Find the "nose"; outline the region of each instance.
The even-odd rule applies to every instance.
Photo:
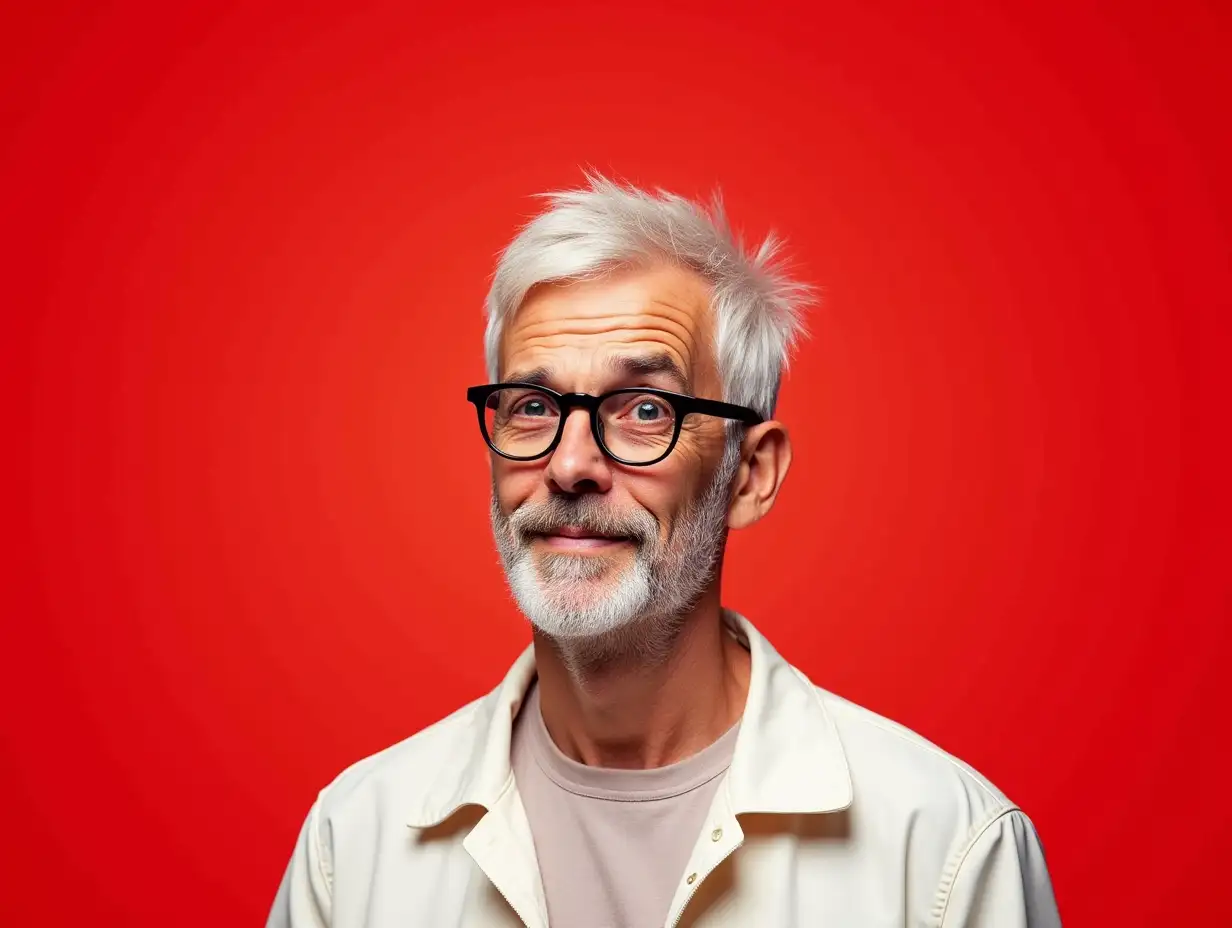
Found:
[[[560,441],[549,457],[544,476],[545,482],[551,491],[562,494],[603,493],[610,490],[612,483],[612,474],[609,460],[601,451],[594,438],[588,413],[581,409],[574,409],[566,419]]]

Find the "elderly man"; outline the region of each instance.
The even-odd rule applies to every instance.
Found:
[[[411,926],[778,926],[1039,928],[1060,924],[1041,848],[1029,819],[985,778],[913,733],[819,688],[777,654],[750,621],[722,608],[720,586],[726,532],[754,524],[772,508],[793,459],[787,431],[773,416],[779,380],[809,292],[774,264],[774,242],[743,254],[720,214],[670,194],[651,194],[595,178],[582,190],[556,194],[503,252],[487,302],[486,358],[491,383],[467,390],[491,457],[493,530],[510,588],[532,628],[533,642],[494,691],[426,730],[349,768],[321,792],[308,815],[268,920],[276,928],[407,928]]]

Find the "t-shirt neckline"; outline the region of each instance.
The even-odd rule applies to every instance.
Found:
[[[593,799],[611,801],[642,802],[669,799],[699,788],[724,772],[730,765],[740,724],[739,720],[713,743],[685,759],[663,767],[644,769],[609,768],[589,766],[574,760],[563,753],[554,742],[544,723],[540,707],[538,686],[535,680],[522,710],[529,713],[528,734],[532,755],[543,773],[559,787],[571,793]]]

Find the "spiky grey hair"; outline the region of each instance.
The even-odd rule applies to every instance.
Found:
[[[591,279],[618,267],[646,265],[668,260],[692,270],[709,283],[716,326],[715,348],[725,401],[751,407],[767,419],[773,415],[782,373],[795,343],[804,333],[802,311],[813,299],[814,288],[790,278],[779,259],[781,241],[771,233],[756,250],[747,251],[732,233],[717,193],[708,207],[660,189],[652,193],[588,172],[583,188],[543,194],[549,207],[530,221],[502,252],[486,302],[485,354],[490,379],[499,380],[499,356],[503,330],[534,286],[552,282]]]

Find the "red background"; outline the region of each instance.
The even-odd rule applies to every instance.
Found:
[[[3,15],[0,43],[5,480],[0,785],[6,800],[0,919],[4,924],[235,925],[262,923],[301,819],[317,790],[353,760],[398,740],[493,686],[529,636],[506,596],[488,534],[486,456],[462,390],[483,379],[481,302],[496,252],[537,205],[528,194],[579,182],[581,164],[696,196],[721,183],[736,223],[754,238],[773,228],[787,235],[800,273],[826,290],[783,391],[780,410],[796,441],[797,463],[773,517],[733,540],[726,595],[819,683],[906,723],[983,770],[1030,813],[1042,833],[1066,925],[1214,924],[1226,917],[1229,817],[1222,735],[1229,618],[1227,334],[1230,281],[1229,13],[1226,4],[1023,4],[1012,6],[858,3],[795,10],[762,2],[729,12],[709,3],[433,9],[152,4],[12,5]]]

